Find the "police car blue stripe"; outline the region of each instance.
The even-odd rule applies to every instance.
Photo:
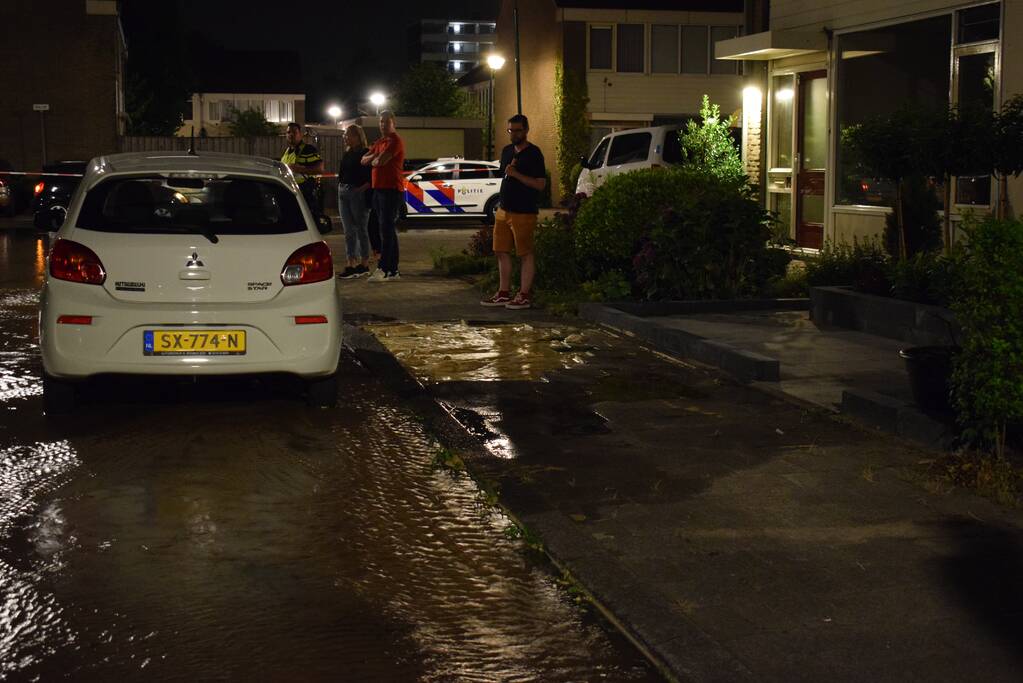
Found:
[[[410,206],[414,213],[433,213],[433,210],[407,191],[405,197],[407,204]]]
[[[455,204],[451,199],[444,195],[442,191],[438,190],[426,190],[425,192],[440,203],[441,207],[448,209],[449,213],[464,213],[463,209]]]

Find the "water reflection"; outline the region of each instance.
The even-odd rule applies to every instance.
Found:
[[[370,328],[381,342],[421,380],[429,382],[518,380],[536,381],[552,371],[569,368],[585,363],[595,345],[606,341],[602,332],[564,327],[522,325],[474,326],[463,323],[391,324],[375,325]]]

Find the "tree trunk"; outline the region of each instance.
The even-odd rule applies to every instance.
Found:
[[[996,216],[1000,220],[1005,220],[1008,216],[1007,178],[1007,174],[997,174],[998,186],[998,195],[999,193]]]
[[[908,256],[906,233],[906,229],[904,223],[903,200],[903,187],[902,180],[898,179],[896,186],[896,214],[899,237],[899,242],[900,260],[906,260]]]
[[[944,179],[943,190],[943,225],[944,243],[945,255],[951,254],[952,245],[951,224],[951,175],[946,175]]]

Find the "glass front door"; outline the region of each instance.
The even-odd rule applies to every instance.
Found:
[[[796,246],[819,249],[823,246],[825,211],[825,171],[827,152],[827,104],[828,96],[826,70],[799,74],[797,87],[796,150],[794,165],[796,173]]]

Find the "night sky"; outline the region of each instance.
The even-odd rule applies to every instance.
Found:
[[[388,91],[408,66],[408,26],[420,18],[449,19],[495,17],[499,0],[389,0],[385,2],[351,3],[345,2],[321,3],[305,6],[301,3],[259,3],[237,0],[162,0],[124,0],[123,16],[129,52],[142,41],[175,40],[183,47],[197,35],[212,45],[230,50],[293,50],[301,53],[302,79],[307,97],[307,120],[327,118],[323,111],[331,101],[348,103],[348,108],[376,88]],[[193,71],[205,66],[192,64]]]

